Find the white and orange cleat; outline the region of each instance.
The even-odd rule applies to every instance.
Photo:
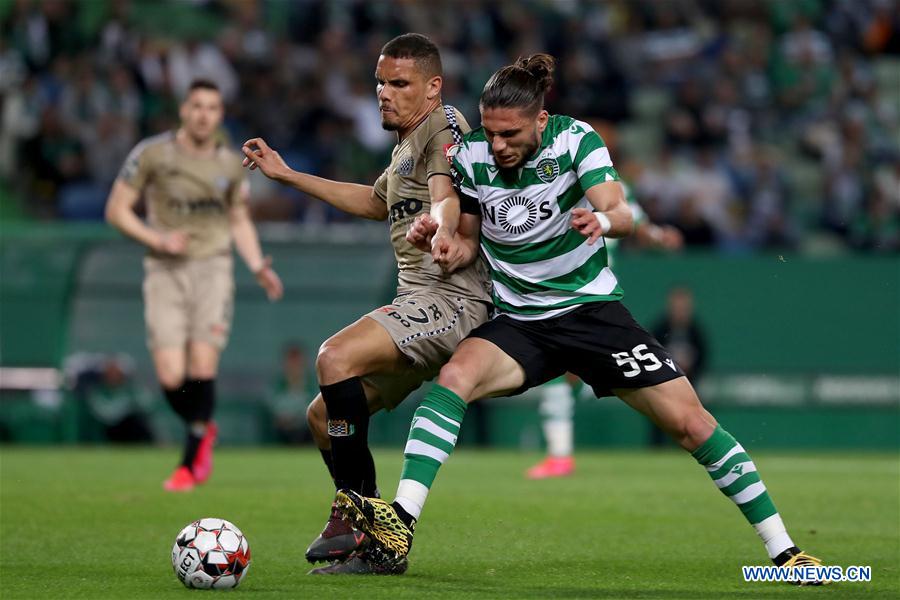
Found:
[[[575,464],[574,457],[570,456],[559,457],[549,456],[529,469],[526,473],[527,478],[536,480],[542,479],[562,477],[570,475],[575,471]]]

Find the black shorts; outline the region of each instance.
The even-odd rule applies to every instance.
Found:
[[[558,317],[532,321],[522,321],[501,315],[483,324],[471,332],[468,337],[482,338],[494,344],[519,363],[525,371],[525,384],[514,395],[544,383],[568,371],[577,375],[592,388],[597,397],[611,396],[614,388],[640,388],[656,385],[685,375],[666,349],[649,333],[638,324],[624,305],[617,301],[588,303]]]

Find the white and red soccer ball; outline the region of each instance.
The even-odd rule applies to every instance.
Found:
[[[245,576],[250,565],[250,550],[249,545],[241,530],[227,520],[215,518],[204,518],[193,522],[183,528],[177,537],[172,550],[172,563],[176,576],[187,588],[216,589],[224,589],[237,587]]]

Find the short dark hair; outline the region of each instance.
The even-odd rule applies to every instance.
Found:
[[[439,49],[428,37],[417,33],[406,33],[392,39],[382,48],[381,55],[392,58],[409,58],[414,59],[421,73],[428,77],[442,76],[442,64]]]
[[[480,100],[480,107],[485,108],[519,108],[536,114],[543,108],[545,95],[552,86],[556,59],[547,54],[540,53],[523,58],[519,58],[514,64],[503,67],[493,74],[484,87]]]
[[[209,90],[217,92],[221,94],[221,90],[217,84],[211,80],[207,79],[200,78],[192,80],[187,91],[187,95],[198,89],[202,89]]]

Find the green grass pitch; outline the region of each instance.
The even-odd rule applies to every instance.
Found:
[[[5,598],[183,598],[212,593],[185,590],[172,573],[169,555],[177,531],[193,519],[212,515],[234,521],[249,536],[253,565],[237,593],[252,598],[545,598],[795,598],[900,597],[900,462],[895,454],[757,453],[753,456],[797,544],[834,565],[871,565],[873,581],[807,589],[772,583],[743,583],[740,565],[768,564],[760,542],[735,507],[719,493],[701,468],[682,453],[580,452],[577,475],[564,480],[529,482],[521,474],[539,456],[525,453],[459,450],[442,470],[419,525],[408,573],[401,577],[311,577],[302,553],[326,520],[332,490],[315,450],[218,450],[214,476],[208,484],[187,495],[165,494],[160,484],[177,458],[174,450],[36,449],[5,447],[0,452],[0,597]],[[392,498],[402,459],[400,448],[376,452],[384,494]]]

